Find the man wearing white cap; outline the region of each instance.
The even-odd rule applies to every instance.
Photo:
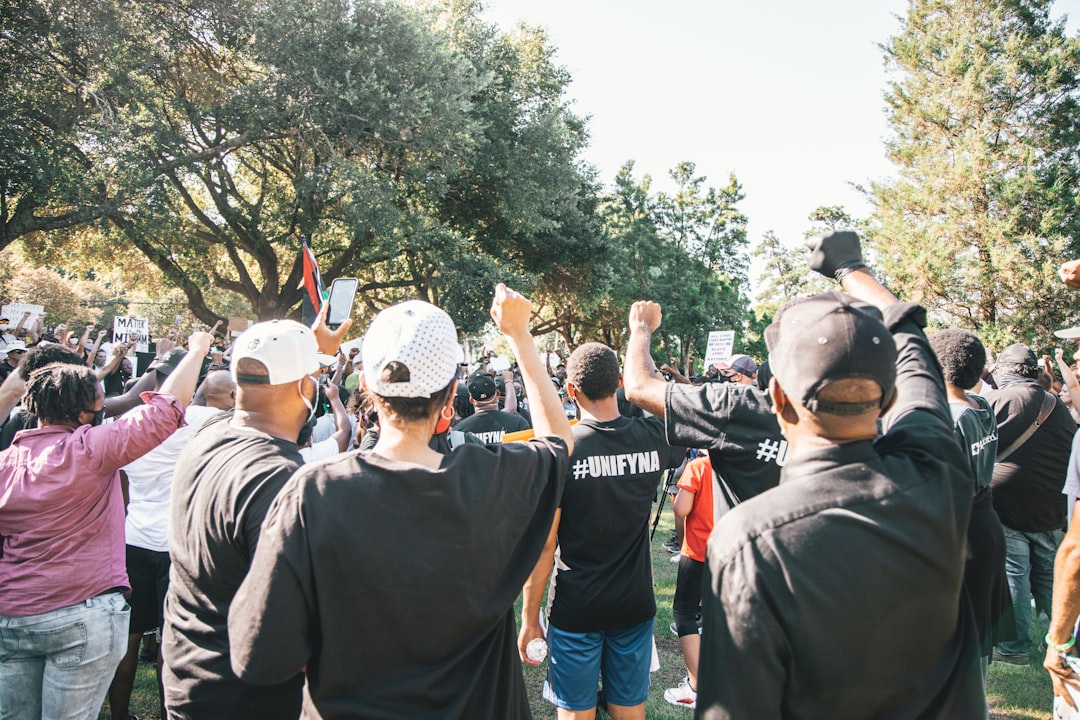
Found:
[[[246,575],[259,539],[261,524],[278,491],[303,463],[296,442],[300,429],[312,414],[317,395],[317,375],[333,362],[341,338],[352,324],[348,320],[334,333],[325,326],[325,305],[313,329],[287,319],[259,323],[246,330],[234,343],[230,369],[237,386],[235,413],[221,413],[198,430],[179,457],[172,487],[169,547],[172,563],[162,639],[163,679],[169,718],[298,718],[303,677],[296,671],[273,687],[254,688],[239,680],[230,668],[227,616],[234,594]]]
[[[285,485],[269,515],[247,578],[228,613],[233,668],[242,679],[259,684],[276,684],[305,669],[304,718],[452,718],[513,720],[531,717],[515,644],[514,603],[547,542],[555,542],[550,530],[561,497],[572,435],[553,386],[547,377],[528,329],[531,302],[499,284],[491,313],[519,362],[532,407],[536,438],[527,442],[496,445],[463,444],[445,456],[428,447],[436,426],[452,417],[460,349],[453,321],[439,308],[414,300],[383,310],[370,326],[363,345],[364,384],[379,414],[381,433],[375,448],[306,466]]]
[[[8,342],[0,351],[7,353],[3,361],[0,365],[0,382],[6,379],[9,374],[17,369],[19,363],[26,352],[26,346],[24,342],[15,340],[17,341]]]

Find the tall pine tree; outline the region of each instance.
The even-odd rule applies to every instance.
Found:
[[[1063,323],[1074,320],[1075,297],[1056,279],[1056,266],[1080,252],[1080,161],[1080,106],[1080,39],[1067,37],[1063,20],[1051,19],[1052,0],[911,0],[900,32],[883,47],[892,78],[885,96],[892,132],[887,151],[900,172],[897,180],[872,186],[878,230],[873,241],[886,273],[906,296],[920,299],[945,324],[975,328],[993,347],[1024,339],[1038,343]]]

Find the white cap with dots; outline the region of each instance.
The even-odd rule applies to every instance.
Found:
[[[463,353],[458,341],[455,325],[447,313],[433,305],[419,300],[411,300],[386,308],[377,315],[367,330],[362,347],[364,377],[369,390],[383,397],[428,397],[445,388],[456,375],[458,364],[463,361]],[[380,379],[384,368],[391,362],[399,362],[408,369],[408,380],[404,382],[384,382]]]

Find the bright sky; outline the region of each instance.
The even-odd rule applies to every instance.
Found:
[[[590,116],[591,146],[585,156],[608,186],[624,161],[635,160],[635,177],[651,174],[660,189],[668,189],[667,171],[680,161],[689,160],[715,185],[722,185],[733,171],[743,187],[752,246],[771,228],[789,247],[801,241],[810,211],[821,205],[843,205],[855,216],[869,213],[868,205],[851,185],[889,176],[894,172],[885,156],[884,139],[887,135],[883,95],[887,81],[879,44],[898,31],[907,0],[777,0],[771,3],[730,0],[485,0],[488,16],[506,31],[523,22],[544,27],[558,51],[556,58],[575,78],[568,93],[578,114]],[[1052,16],[1069,15],[1068,28],[1075,34],[1080,20],[1080,0],[1057,0]]]

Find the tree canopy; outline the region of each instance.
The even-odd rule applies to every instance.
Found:
[[[361,304],[371,311],[407,295],[430,300],[450,309],[467,330],[485,322],[486,293],[496,279],[511,279],[530,292],[555,295],[572,265],[587,267],[600,253],[594,211],[597,188],[591,173],[577,159],[587,139],[584,122],[572,113],[564,94],[569,77],[553,60],[554,50],[541,31],[524,27],[509,35],[480,20],[478,3],[458,1],[417,7],[375,0],[170,1],[55,3],[5,3],[5,28],[0,40],[8,79],[3,92],[5,167],[0,192],[1,245],[32,235],[28,251],[43,261],[60,253],[73,237],[62,230],[94,224],[100,262],[133,247],[185,294],[192,312],[209,324],[222,316],[208,296],[215,288],[244,296],[256,318],[280,317],[298,307],[300,239],[308,238],[325,276],[355,275],[361,279]]]
[[[1050,19],[1051,0],[912,0],[899,32],[883,46],[892,78],[885,97],[893,135],[886,146],[900,177],[871,187],[875,207],[873,244],[885,272],[904,296],[922,300],[943,323],[970,327],[998,346],[1021,340],[1040,341],[1068,318],[1073,302],[1056,277],[1056,266],[1080,251],[1080,156],[1080,39],[1066,36],[1063,20]]]

